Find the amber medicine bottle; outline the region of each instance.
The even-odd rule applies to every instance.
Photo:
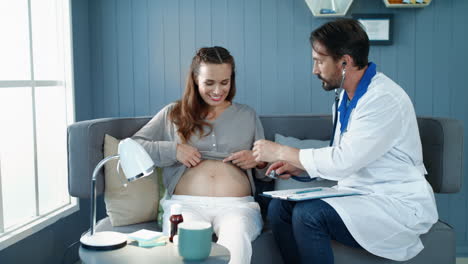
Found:
[[[169,220],[171,224],[170,234],[169,241],[172,242],[173,242],[173,238],[176,234],[177,236],[178,224],[182,222],[183,222],[183,217],[181,211],[182,208],[180,204],[175,204],[171,206],[171,215]]]

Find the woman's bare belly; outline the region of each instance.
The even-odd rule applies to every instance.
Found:
[[[217,160],[204,160],[196,166],[186,170],[182,176],[175,189],[174,194],[179,195],[207,196],[216,197],[236,197],[251,196],[251,189],[248,177],[242,170],[234,165]]]

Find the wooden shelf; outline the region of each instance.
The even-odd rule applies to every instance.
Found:
[[[416,0],[412,0],[409,2],[412,2],[407,4],[402,2],[404,1],[402,0],[383,0],[387,8],[422,8],[428,6],[431,2],[431,0],[424,0],[424,2],[422,3],[416,3]]]
[[[314,16],[319,17],[336,17],[345,16],[350,7],[354,0],[305,0],[309,8]],[[331,11],[334,13],[329,13],[325,11]]]

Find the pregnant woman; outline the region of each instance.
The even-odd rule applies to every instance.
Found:
[[[231,254],[231,263],[249,264],[252,252],[251,243],[260,233],[263,225],[259,206],[253,199],[254,189],[253,175],[263,179],[266,163],[255,161],[251,149],[255,141],[264,138],[263,128],[258,117],[252,108],[232,101],[236,92],[234,59],[227,50],[221,47],[200,48],[193,58],[182,99],[165,107],[147,124],[133,136],[150,154],[157,166],[164,167],[163,181],[168,193],[161,203],[164,209],[163,232],[168,235],[170,226],[169,220],[171,204],[181,204],[183,217],[185,222],[198,220],[210,222],[218,238],[218,243],[228,248]]]

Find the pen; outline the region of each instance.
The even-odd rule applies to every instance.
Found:
[[[322,188],[319,188],[315,189],[306,190],[295,192],[295,194],[300,194],[307,193],[311,192],[322,191]]]

